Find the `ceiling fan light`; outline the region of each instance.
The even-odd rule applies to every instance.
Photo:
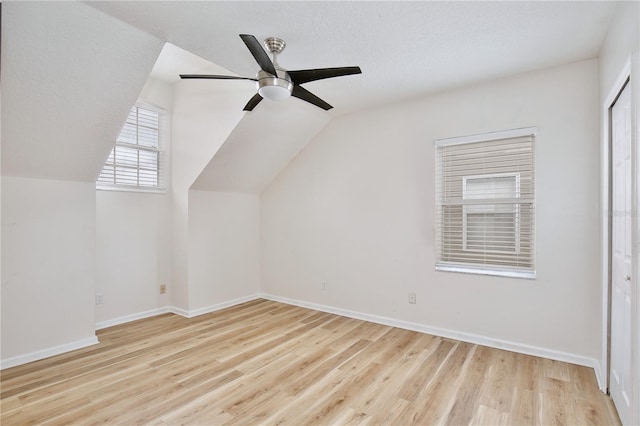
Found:
[[[262,70],[258,72],[257,81],[258,92],[261,97],[272,100],[283,100],[289,98],[293,90],[293,85],[288,76],[287,71],[277,69],[278,76],[271,75]]]
[[[286,99],[290,97],[291,93],[287,88],[277,85],[266,85],[258,88],[258,93],[264,98],[276,101],[282,100]]]

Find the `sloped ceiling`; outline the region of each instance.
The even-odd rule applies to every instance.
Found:
[[[388,1],[379,2],[363,1],[210,1],[146,2],[110,1],[90,2],[92,6],[219,65],[241,76],[254,76],[258,67],[239,37],[240,33],[253,34],[260,40],[273,35],[283,38],[288,45],[279,58],[280,65],[289,70],[313,68],[360,65],[364,74],[307,83],[305,87],[334,106],[328,115],[340,115],[370,107],[427,95],[476,82],[596,57],[615,8],[615,2],[579,2],[533,1],[500,2],[414,1],[410,2]]]
[[[2,2],[2,174],[6,175],[94,182],[130,109],[144,85],[163,44],[159,39],[83,4],[74,2]]]
[[[336,107],[330,111],[311,111],[296,98],[279,104],[264,102],[242,119],[240,124],[194,184],[196,188],[257,191],[273,177],[332,116],[342,115],[385,104],[410,99],[481,81],[585,59],[596,57],[615,8],[614,2],[367,2],[191,1],[173,2],[2,2],[2,174],[94,182],[131,106],[142,89],[163,44],[166,40],[240,76],[255,76],[257,65],[237,34],[250,33],[261,39],[274,34],[285,39],[288,47],[279,57],[280,64],[288,69],[360,65],[364,74],[307,83],[305,87]],[[173,71],[160,78],[177,81]],[[289,152],[276,145],[288,141]],[[201,72],[192,68],[182,72]]]
[[[214,149],[215,154],[211,159],[205,158],[205,167],[198,167],[196,158],[191,160],[188,167],[197,177],[192,181],[185,176],[192,189],[229,192],[260,193],[328,122],[331,117],[323,111],[307,103],[294,98],[286,102],[274,102],[264,101],[264,108],[257,108],[251,112],[242,112],[243,105],[255,94],[255,83],[247,81],[203,80],[180,80],[178,74],[183,73],[198,73],[232,75],[231,72],[166,42],[151,73],[153,79],[174,85],[174,119],[185,120],[185,114],[192,123],[189,127],[195,130],[193,134],[181,136],[180,140],[174,139],[172,151],[182,158],[195,151],[193,146],[180,146],[184,137],[191,142],[200,138],[208,139],[205,143]],[[212,125],[220,131],[220,116],[235,112],[242,115],[225,140],[211,140],[213,132],[204,130],[206,125]],[[232,110],[222,112],[218,106]],[[174,172],[177,165],[173,164]]]
[[[270,106],[245,115],[194,183],[191,188],[218,191],[254,193],[259,194],[277,175],[327,123],[330,117],[321,110],[300,100],[292,99],[291,102],[271,102]]]
[[[325,112],[294,99],[281,102],[264,101],[252,112],[246,114],[193,184],[193,189],[260,193],[327,122],[330,118],[385,104],[423,96],[463,85],[597,56],[615,5],[607,2],[338,2],[223,2],[110,2],[90,2],[89,5],[202,57],[237,75],[253,77],[259,67],[237,34],[242,33],[254,34],[260,40],[273,34],[286,40],[288,46],[278,59],[281,66],[290,69],[360,65],[364,74],[307,83],[305,87],[333,105],[335,109]],[[167,61],[161,56],[153,76],[178,85],[178,73],[205,73],[191,61]],[[250,81],[227,81],[235,88],[254,86]]]

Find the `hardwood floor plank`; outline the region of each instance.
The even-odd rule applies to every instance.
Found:
[[[545,424],[564,425],[571,424],[574,422],[569,422],[571,412],[570,401],[571,396],[567,382],[553,378],[545,378],[542,379],[542,386],[541,399],[542,407],[541,411],[542,415],[541,422]]]
[[[318,380],[332,371],[338,368],[344,363],[355,356],[370,344],[371,342],[367,340],[360,340],[322,363],[305,374],[297,375],[292,379],[288,380],[285,385],[279,385],[289,394],[294,395],[298,395],[314,384],[319,382]]]
[[[425,390],[424,398],[420,398],[421,404],[414,417],[416,420],[417,424],[436,424],[447,418],[452,407],[455,402],[455,396],[458,386],[457,382],[466,371],[474,352],[477,347],[471,344],[463,342],[459,342],[445,361],[443,366],[439,373]]]
[[[169,313],[97,331],[100,344],[0,372],[0,422],[4,425],[44,424],[175,425],[182,424],[231,425],[244,424],[339,425],[508,424],[512,425],[545,424],[616,425],[620,423],[610,399],[598,390],[593,369],[494,349],[265,300],[256,300],[190,319]]]
[[[350,403],[362,390],[367,388],[384,366],[378,363],[373,362],[362,366],[362,368],[350,370],[348,376],[343,380],[336,384],[331,391],[327,393],[328,397],[324,399],[321,404],[317,404],[305,415],[304,422],[312,425],[333,424],[342,411],[349,408]]]
[[[399,397],[411,402],[416,401],[417,397],[430,382],[454,347],[453,343],[440,340],[435,348],[431,353],[427,354],[424,360],[414,376],[408,379],[404,384],[399,393]]]
[[[122,424],[139,423],[150,423],[154,421],[159,420],[164,416],[171,413],[197,398],[211,393],[232,383],[245,375],[239,371],[235,370],[207,381],[197,386],[179,393],[172,398],[167,398],[165,394],[158,399],[156,404],[151,404],[143,409],[129,414],[127,418],[124,418]]]
[[[55,418],[61,413],[74,410],[80,408],[89,407],[92,401],[83,395],[75,393],[64,393],[52,398],[50,398],[38,404],[36,409],[32,406],[22,407],[7,413],[3,411],[2,416],[2,425],[19,424],[39,424],[44,422],[51,418]]]
[[[528,425],[541,424],[540,420],[536,417],[536,401],[537,393],[529,389],[517,388],[514,391],[514,402],[512,405],[509,415],[509,422],[512,423],[517,422],[524,426]]]
[[[513,400],[513,392],[517,378],[516,369],[516,353],[500,350],[493,350],[491,353],[492,360],[490,361],[486,379],[483,384],[482,393],[480,404],[494,409],[502,413],[510,413]]]
[[[416,370],[420,367],[421,361],[426,351],[425,346],[431,343],[434,337],[428,335],[420,334],[412,347],[408,348],[406,352],[400,357],[396,363],[388,363],[385,369],[369,387],[367,392],[363,392],[349,405],[359,412],[368,414],[373,418],[378,418],[385,415],[388,411],[393,409],[393,406],[401,389],[409,378],[416,374]]]
[[[305,424],[309,422],[311,409],[325,404],[330,399],[332,394],[348,377],[348,373],[337,369],[333,369],[294,398],[292,403],[286,406],[283,406],[265,420],[265,424],[280,425],[294,425]]]
[[[455,401],[449,412],[448,416],[445,423],[454,425],[463,424],[468,424],[472,421],[473,415],[479,405],[481,390],[481,385],[486,377],[488,366],[486,359],[490,355],[491,349],[484,347],[476,347],[467,367],[466,372],[457,385],[458,390],[455,397]]]

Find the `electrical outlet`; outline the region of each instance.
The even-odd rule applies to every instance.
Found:
[[[161,284],[160,287],[160,294],[165,294],[166,292],[166,286],[165,284]]]
[[[408,296],[408,303],[413,304],[417,303],[416,302],[416,293],[414,292],[410,292]]]
[[[95,297],[95,301],[96,305],[104,304],[103,303],[103,293],[99,292],[101,293],[96,293]]]

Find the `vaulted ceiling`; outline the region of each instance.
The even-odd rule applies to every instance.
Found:
[[[128,114],[150,73],[163,44],[161,40],[85,5],[68,2],[4,2],[2,6],[2,174],[16,176],[90,182],[95,180]]]
[[[476,82],[596,57],[616,5],[610,2],[517,1],[513,2],[469,1],[214,1],[147,2],[107,1],[89,3],[94,7],[219,65],[239,75],[253,77],[259,68],[239,37],[240,33],[254,34],[259,40],[276,35],[287,42],[287,47],[279,57],[279,63],[286,69],[299,69],[359,65],[364,74],[308,83],[306,87],[336,107],[329,114],[339,115],[370,107],[422,96]]]
[[[98,2],[4,2],[2,17],[2,174],[84,181],[95,179],[129,110],[142,89],[165,42],[169,42],[240,76],[253,76],[259,68],[237,34],[250,33],[260,39],[274,35],[285,39],[287,46],[278,61],[286,69],[299,69],[359,65],[364,74],[307,83],[305,87],[336,107],[330,111],[310,111],[294,98],[271,109],[265,101],[245,117],[193,186],[210,190],[225,182],[259,191],[304,145],[330,118],[522,72],[597,57],[615,7],[613,2],[555,2],[534,1],[512,2],[334,2],[224,1],[138,2],[120,1]],[[169,61],[173,64],[156,67],[156,76],[170,82],[177,82],[177,69],[184,73],[203,72],[198,63]],[[272,157],[260,155],[271,140],[291,140],[289,153]],[[258,160],[270,162],[270,167],[255,167]],[[240,178],[246,173],[254,173],[251,178]],[[311,126],[304,130],[305,119]]]

